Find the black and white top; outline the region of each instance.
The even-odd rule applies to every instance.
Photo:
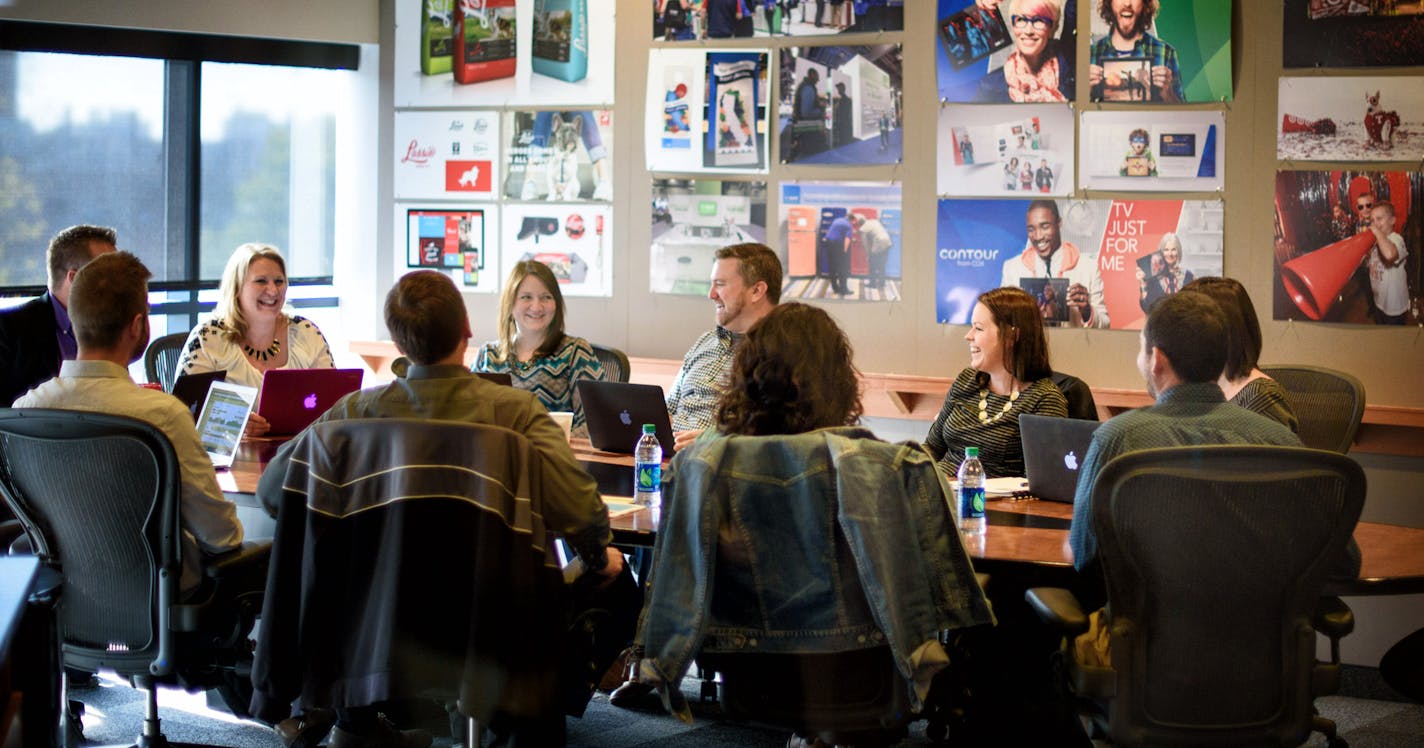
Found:
[[[987,424],[980,420],[979,402],[986,389],[978,380],[979,371],[971,367],[963,370],[953,383],[940,412],[931,426],[924,445],[936,459],[938,467],[950,478],[956,476],[966,447],[977,447],[987,477],[1023,476],[1025,472],[1017,417],[1023,413],[1061,417],[1068,416],[1066,400],[1050,379],[1046,377],[1021,386],[1019,397],[1004,411],[1005,405],[1010,403],[1010,397],[987,392],[986,402]]]

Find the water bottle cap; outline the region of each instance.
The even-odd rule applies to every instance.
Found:
[[[647,434],[656,434],[656,428],[654,424],[642,424],[642,433]]]
[[[979,454],[979,450],[978,447],[966,447],[965,454],[966,458],[977,458]]]

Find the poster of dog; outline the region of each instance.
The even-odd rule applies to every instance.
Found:
[[[1419,162],[1424,159],[1424,76],[1323,77],[1280,77],[1278,86],[1277,157],[1281,160],[1323,161],[1398,161]]]
[[[463,199],[487,200],[494,197],[499,181],[499,115],[495,112],[396,112],[394,121],[393,164],[394,197],[398,200]]]
[[[547,110],[535,112],[511,112],[506,114],[507,150],[507,173],[502,192],[507,199],[524,201],[571,202],[587,201],[608,202],[613,199],[611,172],[612,166],[612,112],[608,110]]]

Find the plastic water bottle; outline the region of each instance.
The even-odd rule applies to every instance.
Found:
[[[978,456],[978,447],[968,447],[965,451],[965,458],[961,464],[957,475],[959,498],[960,532],[969,535],[982,535],[985,530],[985,504],[984,471]]]
[[[635,448],[634,502],[640,505],[654,507],[660,505],[660,492],[662,449],[653,424],[643,424],[642,433]]]

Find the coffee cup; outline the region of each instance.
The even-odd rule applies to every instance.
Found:
[[[564,433],[566,441],[571,439],[571,434],[574,416],[573,412],[567,411],[552,411],[549,414],[558,424]]]

